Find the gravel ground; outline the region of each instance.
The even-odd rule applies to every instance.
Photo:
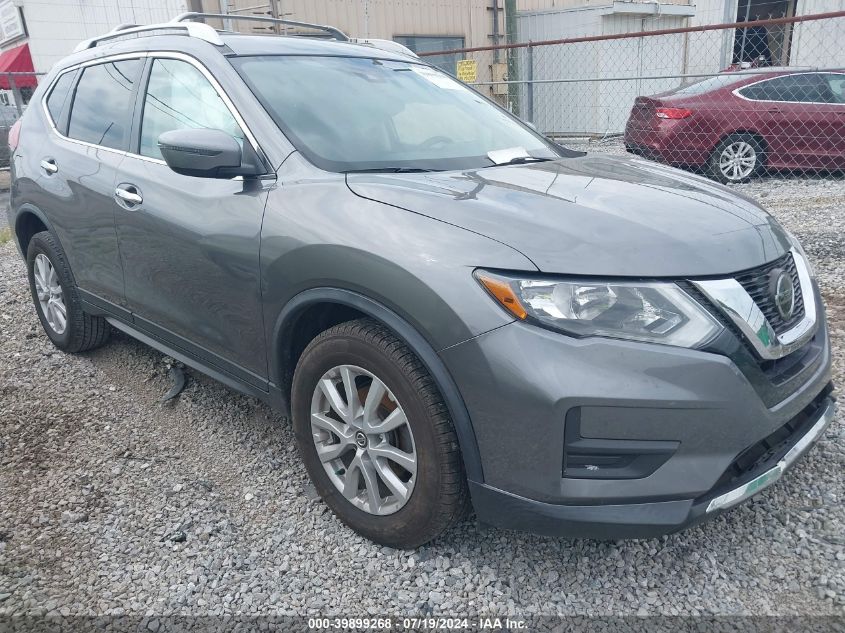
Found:
[[[28,294],[24,266],[11,242],[0,245],[0,614],[364,614],[370,613],[441,614],[845,614],[845,483],[845,427],[840,416],[809,456],[788,476],[750,502],[700,527],[662,539],[613,543],[548,538],[480,528],[469,519],[435,543],[412,553],[373,546],[343,527],[314,496],[296,454],[289,422],[262,404],[191,372],[187,389],[176,401],[159,403],[168,386],[166,357],[117,333],[106,348],[73,357],[56,352],[40,329]],[[815,265],[829,310],[837,382],[843,383],[845,332],[845,181],[765,180],[737,188],[759,197],[785,225],[801,237]]]

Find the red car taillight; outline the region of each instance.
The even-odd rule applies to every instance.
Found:
[[[658,107],[655,111],[657,117],[663,119],[683,119],[692,115],[694,111],[684,108],[678,108]]]
[[[15,151],[19,143],[20,131],[21,123],[21,119],[19,119],[10,127],[8,134],[8,145],[11,152]]]

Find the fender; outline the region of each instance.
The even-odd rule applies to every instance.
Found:
[[[353,308],[377,320],[389,328],[415,352],[434,380],[443,397],[455,427],[468,479],[483,483],[483,474],[479,450],[470,418],[462,397],[447,368],[434,349],[418,331],[400,316],[388,308],[364,295],[342,288],[312,288],[296,295],[285,305],[276,321],[273,331],[273,350],[279,350],[283,339],[302,310],[317,303],[335,303]],[[271,381],[282,387],[282,377],[284,373],[281,354],[271,354]]]

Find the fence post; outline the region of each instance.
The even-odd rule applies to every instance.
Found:
[[[518,81],[520,77],[519,66],[519,49],[515,48],[509,48],[506,53],[507,57],[507,70],[508,90],[509,107],[512,113],[517,116],[521,116],[521,91],[520,84],[512,82]],[[505,0],[505,35],[507,44],[514,44],[518,42],[517,24],[516,15],[516,0]]]
[[[534,76],[533,67],[533,48],[530,42],[529,42],[526,48],[526,64],[527,68],[526,73],[526,120],[534,124],[534,85],[533,80]]]
[[[15,104],[19,117],[22,116],[22,96],[20,91],[17,85],[14,75],[10,73],[6,73],[9,80],[10,88],[12,91],[14,96]]]

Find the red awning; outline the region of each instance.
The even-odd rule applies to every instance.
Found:
[[[10,77],[7,73],[35,72],[29,50],[28,44],[24,44],[0,53],[0,89],[10,89]],[[37,86],[37,78],[33,75],[15,75],[14,80],[17,87],[33,86]]]

